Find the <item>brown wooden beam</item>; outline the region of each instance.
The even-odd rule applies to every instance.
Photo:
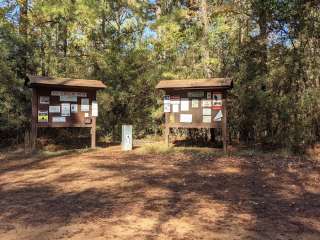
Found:
[[[169,121],[169,117],[170,117],[169,113],[165,113],[165,143],[167,147],[169,147],[170,141],[170,132]]]
[[[223,108],[222,113],[223,111],[222,125],[222,129],[223,145],[223,149],[224,153],[227,153],[227,108],[226,93],[224,93],[223,96]]]
[[[96,117],[92,117],[92,121],[91,134],[91,148],[94,148],[92,149],[96,148]]]
[[[30,142],[31,146],[31,150],[32,152],[36,150],[37,129],[37,117],[38,113],[37,112],[38,106],[37,108],[38,102],[37,89],[33,88],[32,91],[32,108],[31,125],[31,134],[30,138],[31,140]]]

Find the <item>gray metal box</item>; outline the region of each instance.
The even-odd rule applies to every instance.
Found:
[[[128,151],[132,150],[133,145],[132,132],[132,125],[122,125],[122,139],[121,146],[123,151]]]

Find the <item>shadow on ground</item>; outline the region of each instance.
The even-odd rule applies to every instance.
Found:
[[[37,160],[18,167],[0,168],[0,236],[6,236],[21,225],[29,228],[51,225],[56,229],[69,225],[78,226],[78,230],[68,237],[83,236],[83,240],[91,235],[85,232],[81,224],[94,224],[102,236],[113,233],[112,238],[125,239],[129,236],[134,239],[287,239],[320,239],[320,210],[319,163],[310,160],[295,158],[281,158],[277,156],[237,156],[224,157],[186,151],[161,155],[142,155],[135,153],[123,153],[113,148],[109,150],[102,150],[63,157]]]

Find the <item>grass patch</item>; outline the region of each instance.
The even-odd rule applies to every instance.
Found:
[[[147,154],[167,154],[182,153],[186,154],[191,155],[194,157],[217,157],[222,156],[225,154],[219,149],[208,148],[198,147],[178,147],[170,146],[168,147],[165,143],[161,142],[156,142],[158,143],[151,143],[145,144],[137,149],[136,151],[137,153],[142,155]]]

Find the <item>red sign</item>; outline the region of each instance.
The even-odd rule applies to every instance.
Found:
[[[180,100],[180,96],[170,96],[170,100]]]
[[[215,105],[217,106],[212,106],[212,110],[222,110],[223,108],[223,106]]]

